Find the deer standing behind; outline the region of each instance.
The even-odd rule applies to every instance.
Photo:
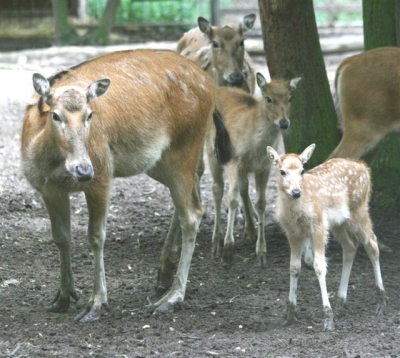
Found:
[[[379,142],[387,135],[391,133],[399,133],[400,127],[400,47],[382,47],[349,57],[342,62],[337,70],[335,80],[335,88],[341,128],[344,133],[340,142],[329,158],[342,157],[360,158],[374,149]]]
[[[154,305],[155,311],[162,311],[183,300],[198,227],[202,216],[202,208],[197,189],[196,171],[206,134],[211,124],[215,106],[215,86],[212,79],[194,63],[171,51],[136,50],[111,53],[88,61],[57,74],[48,79],[39,74],[34,74],[33,83],[36,93],[31,104],[27,106],[23,125],[21,150],[23,171],[31,185],[40,192],[49,214],[53,239],[59,250],[61,265],[60,286],[50,310],[59,312],[67,310],[70,304],[70,298],[79,299],[74,284],[70,253],[71,226],[69,192],[84,191],[89,213],[88,237],[94,256],[94,279],[92,293],[87,306],[76,318],[83,322],[99,319],[102,305],[107,305],[107,295],[103,251],[106,234],[106,222],[111,185],[113,177],[125,177],[143,173],[164,184],[169,188],[175,207],[173,222],[180,224],[182,235],[182,251],[176,275],[162,258],[160,265],[160,276],[166,281],[161,283],[171,289]],[[222,162],[229,160],[230,154],[219,143],[229,143],[229,138],[219,135],[224,128],[219,116],[214,114],[214,121],[218,128],[217,144],[219,157]]]
[[[262,93],[262,98],[258,99],[240,89],[221,87],[217,88],[217,107],[222,114],[234,149],[234,156],[230,162],[225,165],[229,183],[228,203],[228,222],[225,238],[223,239],[221,229],[221,205],[224,189],[224,181],[223,177],[224,167],[219,164],[214,155],[214,145],[215,131],[211,129],[208,136],[206,144],[208,159],[213,180],[212,188],[215,206],[215,215],[214,230],[212,240],[212,253],[214,257],[219,257],[223,246],[223,260],[230,265],[232,263],[234,248],[234,238],[233,234],[235,213],[239,205],[239,193],[242,200],[242,204],[245,215],[245,232],[248,239],[255,242],[257,236],[256,252],[260,265],[265,265],[267,250],[264,231],[264,216],[266,204],[265,192],[270,170],[270,164],[265,151],[266,145],[275,145],[280,136],[290,125],[290,111],[291,93],[298,85],[302,78],[301,76],[295,77],[289,81],[281,79],[273,79],[269,84],[261,74],[257,73],[257,83]],[[248,177],[249,173],[254,173],[256,188],[256,204],[254,209],[248,191]],[[254,220],[255,213],[258,219],[258,234]]]
[[[359,244],[363,244],[373,267],[378,298],[376,314],[380,314],[385,304],[385,294],[380,270],[378,242],[373,230],[369,214],[369,202],[371,187],[369,169],[362,161],[338,158],[332,159],[306,172],[303,165],[310,159],[316,145],[312,144],[299,155],[293,154],[287,154],[280,157],[272,147],[267,148],[268,157],[278,168],[278,179],[277,218],[286,233],[291,252],[290,261],[290,288],[284,325],[291,324],[295,317],[297,301],[297,283],[300,272],[302,250],[306,241],[311,240],[314,251],[314,269],[318,279],[320,287],[324,312],[324,330],[334,330],[333,312],[329,301],[326,283],[326,277],[327,265],[325,255],[325,248],[327,244],[329,229],[341,244],[343,251],[343,265],[340,285],[337,296],[337,310],[341,309],[346,302],[349,279],[353,262]]]
[[[253,94],[255,89],[255,79],[252,60],[249,55],[245,50],[243,34],[249,29],[253,27],[256,18],[255,14],[249,14],[244,17],[242,22],[237,26],[212,27],[210,23],[205,19],[201,17],[198,18],[198,27],[187,32],[179,41],[177,47],[177,52],[189,59],[195,62],[213,77],[217,86],[229,86],[241,88],[248,92]]]

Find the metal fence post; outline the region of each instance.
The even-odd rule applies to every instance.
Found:
[[[211,24],[215,26],[220,26],[220,0],[210,0],[211,12]]]

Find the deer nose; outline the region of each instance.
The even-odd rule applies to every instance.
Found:
[[[291,192],[291,194],[292,198],[296,199],[300,198],[301,194],[301,190],[299,189],[293,189]]]
[[[75,171],[77,176],[78,181],[82,181],[82,182],[86,181],[90,181],[93,177],[94,174],[92,165],[88,164],[82,164],[84,165],[79,165],[75,167]]]
[[[230,87],[231,86],[239,87],[242,85],[243,81],[243,75],[239,73],[234,73],[230,74],[228,79]]]
[[[281,119],[279,122],[279,127],[282,129],[288,129],[290,125],[290,121],[286,119]]]

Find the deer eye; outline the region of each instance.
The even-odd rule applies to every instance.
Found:
[[[61,122],[61,119],[57,113],[53,112],[52,113],[52,119],[55,121]]]
[[[218,43],[215,41],[213,41],[212,44],[213,48],[219,48],[220,47]]]
[[[273,102],[271,98],[272,97],[267,96],[265,97],[268,103],[272,103]]]
[[[281,177],[282,175],[283,177],[286,176],[286,172],[284,170],[280,170]]]

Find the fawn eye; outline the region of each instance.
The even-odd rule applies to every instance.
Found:
[[[220,47],[218,43],[215,41],[213,41],[212,44],[213,48],[219,48]]]
[[[281,177],[282,176],[286,176],[286,172],[284,170],[280,170]]]
[[[61,120],[58,114],[54,112],[52,112],[52,119],[55,121],[61,122]]]
[[[268,103],[272,103],[272,101],[271,97],[267,96],[265,97]]]
[[[302,176],[305,172],[305,169],[302,169],[301,174]]]

